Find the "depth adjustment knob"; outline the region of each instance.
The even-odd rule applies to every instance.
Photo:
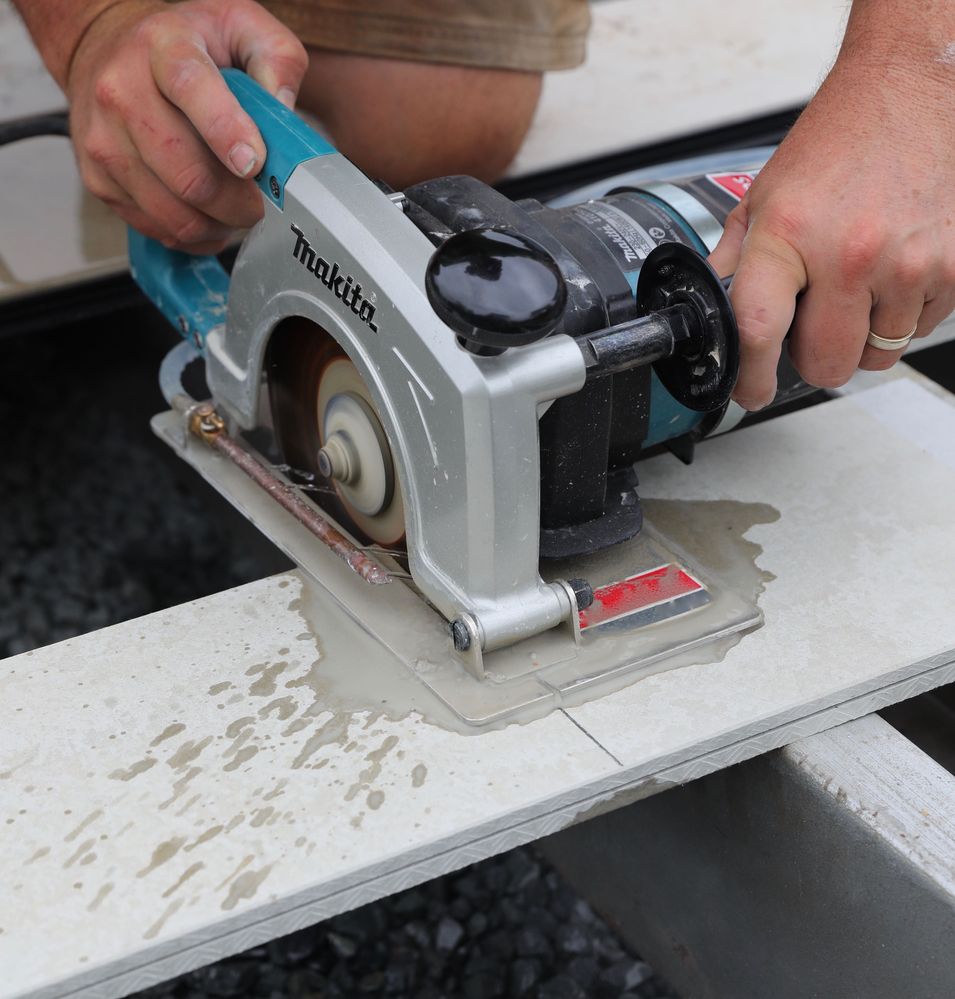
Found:
[[[427,268],[425,283],[429,300],[437,315],[472,348],[496,350],[533,343],[552,332],[563,315],[567,299],[565,282],[556,262],[549,252],[534,240],[521,234],[502,229],[478,228],[454,234],[436,249]]]

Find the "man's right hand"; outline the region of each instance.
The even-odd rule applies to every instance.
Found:
[[[261,196],[251,180],[265,162],[265,145],[256,127],[227,87],[217,67],[240,67],[289,107],[293,105],[307,65],[307,54],[296,36],[253,0],[188,0],[173,5],[153,0],[119,0],[94,19],[73,54],[66,86],[71,108],[71,132],[81,175],[86,186],[136,229],[170,247],[196,253],[220,251],[234,229],[252,226],[262,215]]]

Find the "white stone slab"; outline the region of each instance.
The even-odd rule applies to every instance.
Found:
[[[858,394],[852,401],[896,435],[910,441],[926,451],[951,468],[955,468],[955,435],[951,422],[952,396],[948,393],[939,393],[937,385],[933,387],[932,394],[927,398],[922,378],[903,377],[890,389],[887,385]]]
[[[954,469],[944,461],[955,426],[955,408],[897,378],[884,386],[706,443],[690,469],[667,457],[641,465],[645,493],[699,502],[760,503],[778,508],[746,536],[764,547],[759,564],[777,575],[761,598],[767,621],[719,662],[667,670],[603,699],[528,724],[469,734],[454,731],[428,693],[317,593],[301,594],[297,575],[280,576],[0,663],[0,884],[0,996],[117,996],[556,830],[572,822],[837,724],[955,678]],[[698,526],[720,522],[699,506],[686,508]],[[332,671],[347,679],[323,686]]]
[[[35,138],[0,148],[0,294],[1,301],[104,275],[120,273],[126,268],[125,226],[112,212],[83,189],[69,142],[64,138]],[[65,108],[65,97],[46,71],[23,24],[8,0],[0,0],[0,122]]]
[[[955,451],[955,406],[901,376],[886,384],[705,443],[691,467],[664,456],[640,465],[643,495],[697,501],[730,499],[768,504],[781,512],[779,522],[755,526],[746,537],[764,547],[758,565],[778,577],[767,586],[761,600],[765,625],[728,652],[723,663],[691,666],[654,676],[620,693],[570,710],[569,714],[626,766],[695,744],[701,757],[724,743],[731,730],[733,739],[790,723],[796,714],[813,714],[853,698],[870,696],[880,685],[917,683],[920,675],[955,657]],[[689,718],[701,723],[687,729]]]
[[[41,293],[46,289],[124,272],[127,266],[125,225],[104,204],[85,191],[78,174],[70,142],[64,137],[39,137],[0,148],[0,175],[5,180],[0,195],[0,268],[5,268],[9,277],[7,297]],[[0,282],[0,302],[5,295]]]
[[[93,995],[117,995],[218,956],[237,949],[551,831],[564,794],[619,768],[561,712],[526,725],[468,738],[412,715],[392,720],[373,711],[328,710],[312,671],[334,657],[361,670],[371,661],[400,679],[404,669],[320,599],[308,613],[298,610],[301,581],[288,574],[5,661],[0,667],[0,697],[5,713],[0,749],[0,995],[54,995],[88,985]],[[439,711],[424,687],[409,679],[419,709]],[[282,930],[262,926],[281,915]]]

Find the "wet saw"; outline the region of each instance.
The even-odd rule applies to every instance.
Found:
[[[689,461],[695,443],[738,422],[743,412],[730,401],[739,365],[738,334],[725,286],[704,258],[761,162],[759,155],[728,170],[607,186],[606,192],[559,205],[511,199],[471,177],[441,177],[398,192],[370,179],[306,124],[239,71],[225,70],[228,85],[261,130],[269,154],[258,178],[265,216],[247,235],[229,272],[217,258],[179,254],[132,232],[129,247],[133,278],[184,337],[162,364],[160,381],[171,410],[154,418],[156,431],[467,722],[484,725],[536,704],[559,703],[628,680],[674,653],[759,625],[759,609],[710,576],[643,520],[636,464],[641,455],[664,446]],[[786,397],[798,384],[791,376],[782,386]]]

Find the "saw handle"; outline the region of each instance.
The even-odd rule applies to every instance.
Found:
[[[130,228],[128,232],[128,252],[131,274],[139,286],[182,336],[203,351],[209,331],[225,322],[230,277],[215,256],[198,256],[169,249]],[[258,127],[266,146],[266,160],[254,181],[268,201],[280,210],[284,209],[285,187],[296,167],[305,161],[337,152],[333,146],[244,72],[234,69],[223,69],[222,74],[230,90]]]
[[[225,81],[242,108],[248,113],[257,126],[266,146],[266,158],[261,170],[253,180],[266,197],[281,209],[284,205],[285,186],[296,167],[307,160],[336,153],[335,147],[310,127],[305,121],[270,94],[243,71],[229,68],[221,70]]]
[[[208,335],[215,327],[225,323],[230,276],[215,255],[193,255],[173,250],[129,227],[127,231],[129,264],[132,277],[146,295],[180,334],[202,353]]]

